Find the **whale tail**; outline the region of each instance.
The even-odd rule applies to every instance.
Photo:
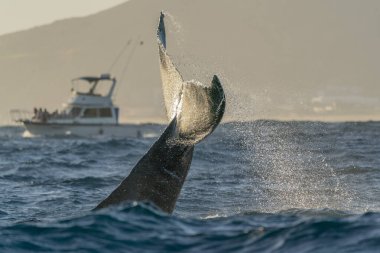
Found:
[[[221,120],[225,109],[225,97],[223,89],[217,76],[213,78],[211,85],[206,86],[196,81],[183,81],[183,79],[166,52],[166,42],[164,20],[164,14],[161,12],[157,34],[159,48],[161,73],[166,111],[170,124],[160,137],[134,167],[131,172],[112,193],[94,209],[97,209],[120,203],[124,201],[150,201],[164,211],[170,213],[174,210],[176,202],[188,173],[192,160],[194,145],[209,135],[217,126]]]
[[[173,63],[166,50],[166,42],[165,21],[164,23],[165,14],[161,11],[157,33],[157,38],[159,50],[161,75],[164,98],[167,116],[170,121],[176,118],[177,122],[177,135],[181,141],[189,142],[195,144],[199,142],[212,133],[222,119],[225,109],[225,95],[221,84],[218,77],[215,74],[210,85],[205,85],[197,81],[184,81],[181,75]]]

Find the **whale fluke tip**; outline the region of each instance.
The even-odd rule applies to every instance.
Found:
[[[163,10],[162,12],[161,10],[159,20],[159,24],[157,30],[157,37],[159,41],[159,43],[160,41],[165,49],[166,47],[166,37],[165,30],[164,19],[165,15]]]

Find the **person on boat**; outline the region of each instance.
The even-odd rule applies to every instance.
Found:
[[[39,121],[43,118],[42,117],[43,113],[42,108],[39,108],[36,114],[36,120]]]
[[[56,118],[59,114],[58,110],[55,110],[51,115],[51,117],[55,118],[55,116]]]
[[[46,108],[43,110],[42,117],[42,122],[47,122],[47,121],[50,116],[50,115]]]
[[[33,120],[37,119],[38,109],[34,107],[33,111],[34,113],[33,118],[32,116],[32,120]]]

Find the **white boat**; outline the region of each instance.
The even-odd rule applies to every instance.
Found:
[[[101,135],[119,137],[139,137],[145,135],[153,135],[157,129],[150,124],[119,124],[119,108],[113,104],[112,98],[116,85],[116,79],[107,74],[104,74],[99,77],[90,76],[80,77],[73,80],[73,86],[71,95],[68,101],[64,106],[63,110],[50,113],[45,109],[39,109],[35,108],[33,113],[31,113],[27,116],[21,110],[12,110],[11,113],[13,120],[20,122],[24,125],[27,131],[24,135],[41,136],[60,136],[64,135],[83,136],[94,136]],[[79,91],[79,87],[78,82],[82,84],[85,83],[87,87],[85,92]]]

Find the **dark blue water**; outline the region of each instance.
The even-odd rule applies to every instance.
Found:
[[[93,138],[21,138],[22,129],[15,127],[0,127],[0,252],[380,252],[380,122],[354,123],[322,123],[257,121],[249,123],[233,123],[221,125],[213,135],[196,147],[192,167],[173,215],[166,215],[147,203],[131,203],[95,212],[90,211],[116,187],[142,155],[149,149],[155,138],[129,138],[121,139]]]

